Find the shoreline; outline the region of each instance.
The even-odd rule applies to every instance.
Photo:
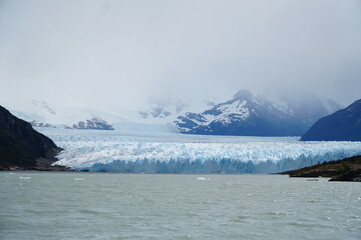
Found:
[[[299,169],[277,173],[283,175],[288,175],[292,178],[300,177],[309,178],[316,178],[321,177],[330,178],[329,182],[330,181],[356,182],[361,182],[361,156],[356,156],[339,160],[327,162]]]
[[[68,167],[64,166],[57,165],[53,166],[30,167],[16,166],[12,165],[14,166],[0,166],[0,171],[11,171],[15,172],[20,171],[39,171],[58,172],[74,172],[76,171]]]

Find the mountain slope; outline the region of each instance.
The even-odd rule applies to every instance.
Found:
[[[277,99],[279,101],[273,101],[261,96],[256,96],[247,90],[240,90],[235,94],[231,100],[217,104],[211,108],[201,113],[187,113],[183,116],[179,116],[174,122],[181,133],[197,134],[224,135],[251,136],[297,136],[301,135],[320,117],[327,115],[331,111],[338,107],[338,104],[330,105],[323,104],[321,100],[314,96],[309,94],[301,99],[294,99],[284,96]]]
[[[52,140],[34,130],[30,123],[17,118],[4,108],[0,106],[0,169],[9,170],[12,168],[29,169],[39,169],[45,167],[49,167],[51,163],[56,162],[55,155],[63,149],[57,147]]]
[[[328,116],[324,117],[320,119],[302,136],[301,140],[304,141],[361,141],[361,99],[356,101],[344,109],[342,109]]]

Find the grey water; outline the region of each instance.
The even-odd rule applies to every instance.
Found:
[[[309,181],[303,178],[292,178],[276,175],[215,175],[137,174],[30,172],[0,172],[0,240],[48,239],[213,239],[361,239],[361,183],[330,182],[321,178],[316,181]]]

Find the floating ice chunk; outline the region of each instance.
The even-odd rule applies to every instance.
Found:
[[[24,183],[31,183],[31,177],[24,177],[20,176],[19,179],[20,180],[19,183],[21,185]]]
[[[24,177],[20,176],[19,179],[24,180],[31,180],[31,177]]]
[[[210,178],[200,177],[198,177],[197,180],[203,181],[210,180]]]
[[[85,179],[83,178],[74,178],[74,181],[85,181]]]

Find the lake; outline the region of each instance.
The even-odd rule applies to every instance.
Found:
[[[108,173],[46,172],[0,172],[0,240],[33,239],[140,239],[299,239],[361,239],[361,183],[329,182],[324,177],[312,182],[304,178],[293,178],[277,175],[196,175],[174,174],[130,174]]]

